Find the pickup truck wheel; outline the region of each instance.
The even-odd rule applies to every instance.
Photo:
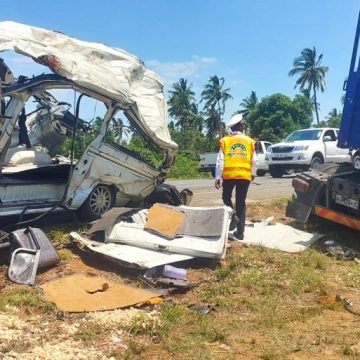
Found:
[[[294,169],[289,169],[285,170],[285,175],[293,175],[294,173]]]
[[[355,169],[359,170],[360,168],[360,153],[356,153],[353,158],[353,165]]]
[[[211,173],[212,177],[216,178],[215,177],[215,169],[211,169]]]
[[[319,166],[324,163],[323,157],[319,154],[315,154],[312,159],[311,161],[310,168],[315,168]]]
[[[78,215],[81,220],[88,221],[92,221],[100,218],[104,213],[112,208],[115,204],[116,194],[113,188],[109,186],[105,185],[97,185],[91,192],[88,197],[78,211]]]
[[[257,170],[256,173],[256,175],[260,177],[265,175],[266,173],[266,171],[264,170]]]
[[[276,167],[271,167],[270,165],[269,169],[270,175],[275,178],[281,178],[284,174],[284,169]]]

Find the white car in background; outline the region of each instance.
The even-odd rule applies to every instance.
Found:
[[[290,134],[285,141],[273,145],[267,149],[266,158],[271,176],[278,178],[282,177],[288,169],[299,170],[307,170],[318,166],[325,162],[351,162],[351,154],[349,149],[337,148],[337,141],[339,129],[333,128],[312,128],[308,129],[298,130]]]
[[[265,160],[265,154],[267,150],[272,144],[266,141],[256,141],[255,148],[256,153],[258,161],[257,162],[257,176],[264,176],[269,170],[267,162]],[[210,171],[213,177],[215,177],[215,169],[218,152],[210,152],[206,153],[200,154],[199,165],[199,172],[205,172]]]
[[[255,150],[257,157],[257,173],[256,171],[257,176],[264,176],[269,170],[268,164],[265,160],[265,155],[267,151],[267,150],[272,144],[272,143],[265,141],[256,141],[255,146]]]

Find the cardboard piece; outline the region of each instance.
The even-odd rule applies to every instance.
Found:
[[[181,226],[185,223],[186,216],[183,212],[164,206],[160,204],[154,204],[150,209],[148,213],[147,220],[144,229],[167,238],[170,239],[174,239]]]
[[[44,297],[46,301],[54,302],[59,310],[70,312],[83,312],[107,310],[111,310],[119,308],[124,308],[146,302],[151,299],[158,297],[158,294],[146,290],[135,288],[120,284],[114,283],[104,278],[96,276],[86,276],[82,274],[75,274],[70,276],[65,277],[46,283],[41,286],[44,292]]]

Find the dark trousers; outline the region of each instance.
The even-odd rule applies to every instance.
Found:
[[[247,194],[250,181],[241,179],[235,179],[237,180],[229,179],[223,179],[223,188],[222,197],[224,204],[234,209],[234,207],[231,199],[234,186],[236,189],[236,215],[238,219],[237,230],[239,234],[243,234],[245,226],[246,206],[245,201]]]

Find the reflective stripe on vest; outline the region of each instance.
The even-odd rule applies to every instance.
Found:
[[[225,137],[220,140],[220,145],[223,151],[224,155],[224,166],[222,175],[223,179],[238,179],[251,180],[251,171],[252,159],[254,151],[254,141],[250,138],[246,136],[242,135],[230,135]]]

